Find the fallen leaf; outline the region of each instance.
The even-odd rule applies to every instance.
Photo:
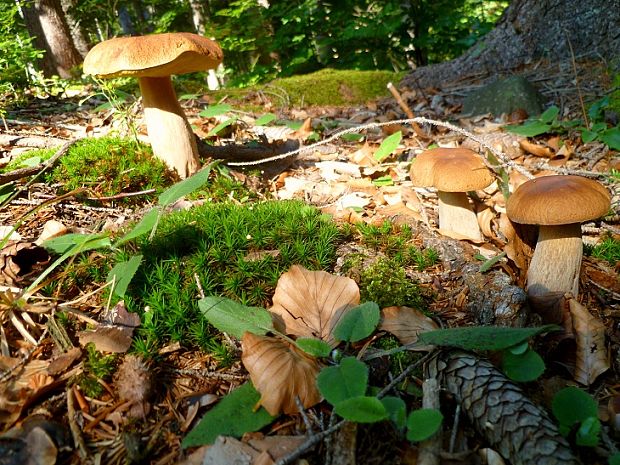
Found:
[[[312,118],[308,117],[304,121],[301,127],[291,134],[290,137],[295,139],[304,140],[313,132],[312,123]]]
[[[276,324],[281,322],[285,333],[303,337],[312,337],[322,339],[334,348],[338,343],[332,335],[332,330],[346,311],[359,304],[360,295],[358,287],[354,280],[346,277],[336,276],[323,271],[310,271],[299,265],[294,265],[279,278],[273,298],[273,305],[270,310],[276,317]]]
[[[262,250],[250,251],[242,258],[246,261],[257,261],[261,260],[267,256],[276,257],[280,255],[280,250]]]
[[[548,158],[552,158],[554,155],[554,151],[550,147],[542,145],[537,144],[526,139],[522,139],[519,143],[521,148],[526,152],[538,157]]]
[[[246,332],[242,339],[242,361],[249,373],[254,386],[261,394],[260,404],[272,415],[297,413],[299,410],[295,399],[299,398],[305,409],[319,403],[321,398],[316,385],[316,377],[319,371],[318,362],[300,350],[293,344],[276,338],[256,335]]]
[[[81,349],[74,347],[66,352],[54,358],[50,363],[47,371],[51,375],[56,375],[61,373],[71,366],[73,363],[81,357],[82,353]]]
[[[488,238],[495,238],[496,236],[493,231],[492,224],[495,218],[495,214],[493,210],[489,207],[483,204],[481,204],[477,210],[476,215],[478,224],[484,236]]]
[[[150,368],[141,357],[134,355],[127,355],[116,372],[114,379],[114,385],[116,388],[119,399],[130,402],[130,407],[127,413],[128,417],[134,419],[144,419],[149,412],[151,408],[149,400],[153,392],[153,380]]]
[[[127,351],[131,345],[133,333],[136,327],[140,326],[140,317],[135,313],[131,313],[127,311],[123,300],[121,301],[112,308],[102,315],[102,323],[91,330],[77,332],[80,345],[84,346],[89,343],[93,343],[98,351],[107,352],[123,353]]]
[[[411,344],[417,342],[420,333],[433,330],[440,328],[433,320],[417,310],[406,306],[393,306],[382,309],[382,314],[383,318],[379,329],[390,333],[397,337],[402,344]],[[434,347],[430,345],[423,345],[410,349],[417,351],[426,351],[430,350]]]
[[[338,209],[343,210],[350,208],[356,208],[360,209],[365,207],[370,204],[370,199],[368,198],[368,194],[359,192],[355,192],[342,196],[336,203]]]
[[[370,146],[368,142],[366,141],[361,148],[356,151],[349,156],[349,159],[360,166],[366,167],[367,166],[373,166],[379,163],[373,157],[374,150]]]
[[[574,298],[569,300],[569,309],[572,319],[576,342],[576,363],[574,377],[576,381],[588,386],[592,384],[598,376],[610,368],[607,358],[607,351],[605,345],[605,326],[602,321],[590,314],[586,307],[579,304]]]
[[[45,249],[29,242],[9,242],[0,252],[0,281],[9,285],[14,285],[20,281],[28,274],[32,271],[34,266],[46,263],[49,259],[49,255]]]
[[[59,221],[55,220],[48,220],[44,225],[41,233],[39,237],[35,242],[35,244],[40,245],[45,241],[65,234],[69,232],[68,228],[64,224]]]

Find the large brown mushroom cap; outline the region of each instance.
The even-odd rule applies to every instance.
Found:
[[[165,33],[143,36],[114,38],[100,43],[91,49],[84,61],[83,68],[85,74],[106,78],[125,76],[140,77],[165,77],[174,74],[183,74],[216,68],[222,61],[223,55],[222,50],[216,42],[196,34],[188,33]]]
[[[436,187],[439,191],[450,192],[464,192],[482,189],[490,185],[494,179],[492,174],[483,162],[481,157],[474,151],[462,148],[434,148],[423,152],[416,157],[410,169],[410,177],[414,185],[418,187]]]
[[[607,213],[610,207],[611,199],[610,194],[604,186],[593,180],[584,177],[572,175],[555,175],[535,178],[520,185],[510,197],[507,203],[507,216],[513,221],[520,224],[559,225],[583,222],[599,218]]]

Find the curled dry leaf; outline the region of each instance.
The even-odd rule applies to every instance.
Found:
[[[605,326],[602,321],[590,314],[586,307],[580,304],[574,299],[570,299],[568,303],[575,333],[576,343],[577,347],[576,352],[576,364],[574,376],[575,380],[585,385],[589,385],[593,383],[596,378],[610,367],[607,358],[607,352],[605,346]]]
[[[13,285],[20,281],[25,275],[29,274],[36,265],[40,265],[46,263],[49,259],[49,255],[45,249],[29,242],[9,242],[0,252],[0,283],[5,283],[9,285]]]
[[[437,324],[431,319],[418,310],[404,306],[401,307],[395,306],[382,309],[382,322],[380,328],[381,330],[389,332],[398,338],[402,344],[409,344],[417,342],[419,334],[423,332],[434,330],[439,328]],[[434,347],[430,345],[421,345],[410,350],[423,351],[430,350]]]
[[[321,400],[316,384],[316,377],[319,371],[319,366],[317,361],[307,355],[292,344],[272,337],[260,336],[246,332],[242,339],[242,361],[249,373],[254,386],[261,394],[260,404],[272,415],[295,413],[299,411],[295,400],[298,396],[304,408],[311,407]]]
[[[282,275],[278,281],[273,299],[273,305],[270,310],[276,317],[275,326],[287,334],[291,334],[301,337],[312,337],[321,339],[334,347],[338,344],[332,334],[332,330],[346,311],[359,304],[360,296],[357,284],[350,278],[333,275],[323,271],[310,271],[299,265],[293,265],[290,270]]]
[[[123,353],[127,351],[131,345],[133,333],[134,329],[140,325],[140,319],[138,315],[134,313],[129,313],[126,309],[124,301],[120,301],[102,317],[103,323],[98,326],[93,330],[78,332],[79,343],[83,346],[92,342],[98,351],[107,352]]]

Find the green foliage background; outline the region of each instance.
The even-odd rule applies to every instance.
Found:
[[[277,77],[310,72],[323,68],[400,71],[457,56],[490,29],[507,5],[509,1],[461,0],[413,0],[405,3],[400,0],[213,0],[209,2],[201,2],[207,36],[214,38],[223,46],[229,85],[247,85]],[[141,34],[194,30],[189,0],[148,0],[141,2],[125,0],[79,0],[67,10],[81,26],[91,45],[117,35]],[[42,53],[33,48],[15,2],[0,0],[0,70],[2,83],[23,84],[27,78],[26,65]]]

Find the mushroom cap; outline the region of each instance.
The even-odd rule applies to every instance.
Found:
[[[483,162],[482,158],[474,151],[462,148],[434,148],[423,152],[416,157],[410,169],[410,177],[414,185],[418,187],[434,187],[441,191],[448,192],[464,192],[482,189],[490,185],[494,179],[493,175]]]
[[[578,223],[598,218],[606,214],[610,208],[611,200],[610,194],[606,188],[596,181],[584,177],[572,175],[554,175],[552,176],[544,176],[532,179],[520,185],[507,201],[507,215],[510,220],[520,224],[559,225]]]
[[[91,49],[84,60],[83,69],[85,74],[95,75],[102,78],[109,78],[122,76],[145,77],[165,77],[174,74],[182,74],[216,68],[222,62],[223,54],[221,49],[217,43],[205,37],[191,33],[165,33],[142,36],[113,38],[100,43]]]

